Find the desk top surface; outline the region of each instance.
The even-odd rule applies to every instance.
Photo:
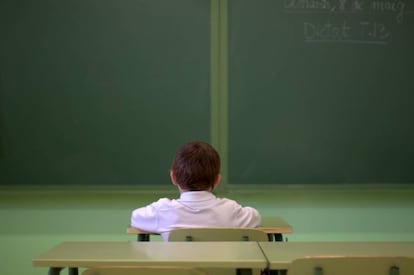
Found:
[[[269,234],[278,233],[292,233],[293,231],[292,226],[289,224],[283,219],[279,217],[262,217],[262,225],[256,228],[265,232]],[[127,228],[126,232],[130,234],[143,234],[147,233],[151,234],[151,232],[149,232],[143,231],[138,228],[131,227],[127,227]]]
[[[397,256],[414,257],[414,242],[272,242],[260,242],[259,244],[267,258],[271,269],[287,269],[292,261],[297,258],[312,256],[347,256],[351,255],[356,256]]]
[[[33,266],[54,267],[87,267],[103,265],[172,265],[206,267],[231,268],[266,268],[267,262],[260,248],[256,242],[144,242],[63,242],[33,259]]]

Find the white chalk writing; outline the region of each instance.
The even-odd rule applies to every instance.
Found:
[[[404,14],[406,6],[405,2],[401,0],[284,0],[284,10],[313,10],[329,12],[357,12],[378,13],[382,13],[386,12],[394,14],[395,18],[398,23],[402,23],[404,18]]]
[[[339,42],[346,43],[369,44],[379,44],[383,45],[387,44],[387,40],[392,35],[384,24],[376,22],[362,21],[357,24],[352,25],[344,21],[340,24],[334,24],[330,22],[327,22],[323,24],[318,24],[306,22],[304,24],[304,38],[306,42]]]
[[[286,13],[309,14],[308,18],[315,15],[315,22],[307,19],[303,24],[304,42],[326,42],[347,43],[370,44],[386,45],[392,36],[392,29],[390,25],[398,25],[403,23],[406,10],[406,3],[402,0],[284,0],[284,9]],[[317,16],[317,14],[324,14],[324,17]],[[388,19],[391,15],[391,20]]]

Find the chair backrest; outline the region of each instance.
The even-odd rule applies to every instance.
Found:
[[[359,256],[321,257],[310,257],[300,258],[293,261],[288,270],[288,275],[410,275],[414,274],[414,258],[405,257],[383,256]]]
[[[260,230],[252,228],[179,228],[171,231],[169,235],[168,241],[268,241],[268,235],[264,232]]]
[[[164,266],[100,266],[102,267],[87,268],[81,275],[207,275],[208,273],[201,269],[190,267]]]

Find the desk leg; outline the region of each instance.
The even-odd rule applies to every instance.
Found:
[[[59,275],[62,269],[65,269],[61,267],[50,267],[48,273],[48,275]],[[78,268],[76,267],[71,267],[69,268],[68,269],[68,274],[71,275],[78,275]]]
[[[274,240],[277,242],[283,242],[283,235],[281,233],[277,233],[275,234],[274,235]]]
[[[137,241],[140,242],[146,242],[150,241],[150,234],[137,234]]]
[[[283,239],[283,234],[281,233],[271,233],[267,234],[268,236],[269,243],[270,242],[281,242],[285,241]]]
[[[59,275],[61,270],[64,268],[61,267],[50,267],[48,273],[48,275]]]
[[[237,269],[236,271],[236,275],[252,275],[252,273],[253,273],[251,269]]]
[[[78,268],[76,267],[70,267],[68,271],[68,274],[71,275],[78,275]]]
[[[273,275],[287,275],[287,270],[271,270],[267,269],[264,274]]]

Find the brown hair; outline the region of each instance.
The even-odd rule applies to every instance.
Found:
[[[178,185],[183,189],[189,191],[199,191],[212,189],[217,178],[220,173],[220,157],[217,151],[208,143],[201,141],[190,141],[183,145],[177,152],[173,160],[171,169],[173,172]]]

